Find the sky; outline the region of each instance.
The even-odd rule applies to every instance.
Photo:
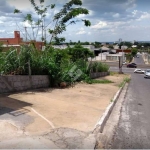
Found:
[[[101,42],[113,42],[118,41],[121,37],[122,41],[150,41],[150,0],[82,0],[82,6],[90,11],[88,15],[82,15],[78,16],[78,19],[86,19],[91,21],[91,27],[85,27],[83,23],[80,22],[74,25],[68,26],[66,31],[60,37],[65,37],[67,42],[72,41],[77,41],[79,40],[83,42],[87,41],[90,42],[98,41]],[[11,37],[15,36],[13,34],[14,30],[20,31],[22,37],[25,39],[25,31],[24,27],[28,27],[27,29],[28,33],[32,35],[30,26],[28,22],[24,22],[23,16],[29,13],[33,14],[34,20],[38,18],[34,10],[31,6],[29,0],[0,0],[0,37],[2,38]],[[46,26],[51,22],[53,17],[62,7],[68,0],[45,0],[45,5],[56,4],[55,10],[48,10],[46,20]],[[20,14],[14,14],[14,9],[20,9],[23,15]],[[41,32],[40,31],[36,39],[39,40],[41,36]],[[54,23],[51,23],[47,29],[53,27]],[[35,0],[36,4],[39,0]],[[48,38],[51,37],[47,34]],[[34,29],[34,30],[36,34],[36,29]]]

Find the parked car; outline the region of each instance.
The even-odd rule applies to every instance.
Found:
[[[128,64],[127,67],[128,68],[137,68],[137,65],[134,63],[130,63],[132,64]]]
[[[125,62],[123,62],[123,65],[128,64]]]
[[[137,65],[136,63],[132,63],[130,64]]]
[[[145,71],[140,69],[136,69],[135,68],[134,73],[145,73]]]
[[[144,75],[145,74],[144,78],[150,78],[150,69],[145,70],[145,71]]]

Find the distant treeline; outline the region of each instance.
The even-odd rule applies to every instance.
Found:
[[[119,47],[124,46],[128,46],[126,47],[130,48],[134,45],[136,45],[138,49],[146,48],[150,48],[150,42],[141,42],[143,41],[136,42],[132,43],[134,42],[129,42],[125,41],[120,43],[115,42],[117,43],[109,42],[105,42],[107,43],[103,42],[97,42],[99,41],[91,42],[86,42],[88,41],[84,42],[81,42],[80,40],[77,42],[72,42],[70,39],[70,42],[60,43],[54,43],[54,45],[64,45],[62,44],[69,45],[74,45],[78,44],[85,45],[92,45],[96,47],[94,48],[99,48],[100,47],[105,43],[105,45],[109,46],[110,48],[114,45],[119,45]]]

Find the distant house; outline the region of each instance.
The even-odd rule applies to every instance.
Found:
[[[123,53],[121,52],[126,53],[131,53],[131,50],[129,49],[124,49],[126,50],[121,49],[117,49],[116,52],[117,53]]]
[[[1,42],[5,45],[19,45],[19,42],[20,44],[23,40],[20,36],[20,32],[18,31],[14,31],[14,38],[0,38],[0,42]]]
[[[113,48],[115,49],[119,49],[119,45],[114,45]]]
[[[122,47],[121,45],[121,49],[125,50],[128,49],[128,46],[123,45]]]
[[[95,48],[94,46],[90,49],[94,52],[95,56],[99,56],[100,54],[105,52],[109,53],[111,51],[110,48],[106,47],[107,46],[103,46],[100,48]]]
[[[109,61],[119,61],[119,57],[123,57],[125,55],[119,54],[109,54],[106,56],[106,60]]]
[[[132,45],[132,48],[137,48],[137,45]]]
[[[110,48],[106,47],[107,46],[102,46],[100,49],[104,52],[105,51],[106,52],[110,51]]]
[[[0,42],[3,44],[4,50],[8,50],[9,47],[14,47],[18,49],[19,49],[21,45],[27,45],[31,43],[32,42],[34,43],[36,48],[40,50],[41,50],[43,45],[44,45],[44,42],[38,41],[31,41],[27,42],[23,41],[23,38],[20,37],[20,31],[14,31],[14,38],[0,38]]]
[[[65,45],[61,44],[63,45],[51,45],[55,48],[61,49],[65,49],[69,46]],[[96,46],[90,45],[81,45],[85,48],[88,48],[89,50],[94,51],[95,47]],[[74,47],[76,45],[69,45],[70,47]]]

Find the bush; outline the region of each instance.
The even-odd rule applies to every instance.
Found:
[[[5,54],[1,52],[0,53],[0,74],[1,76],[4,72],[4,66],[5,58]]]
[[[86,83],[91,84],[105,84],[114,83],[112,81],[105,79],[101,80],[91,79],[88,79],[84,80]]]
[[[18,52],[16,48],[11,48],[5,53],[0,53],[0,73],[3,74],[7,75],[11,74],[12,75],[29,75],[31,71],[31,75],[49,75],[51,80],[51,86],[58,86],[62,82],[67,82],[68,84],[72,84],[73,82],[85,80],[85,79],[89,78],[91,72],[97,72],[97,71],[101,72],[108,71],[109,67],[107,65],[97,62],[89,63],[87,60],[89,56],[93,56],[93,53],[87,49],[85,49],[79,45],[77,45],[73,48],[69,48],[64,50],[56,49],[52,48],[54,47],[46,47],[45,51],[40,51],[36,50],[33,46],[22,46]]]
[[[92,73],[99,72],[108,72],[109,68],[110,67],[106,64],[99,62],[92,62],[89,67],[90,67],[90,69]]]
[[[68,54],[71,56],[71,60],[74,62],[79,61],[77,60],[82,59],[86,61],[87,61],[89,57],[93,58],[94,57],[94,53],[87,48],[85,48],[79,44],[76,44],[73,48],[69,47],[67,50]]]

